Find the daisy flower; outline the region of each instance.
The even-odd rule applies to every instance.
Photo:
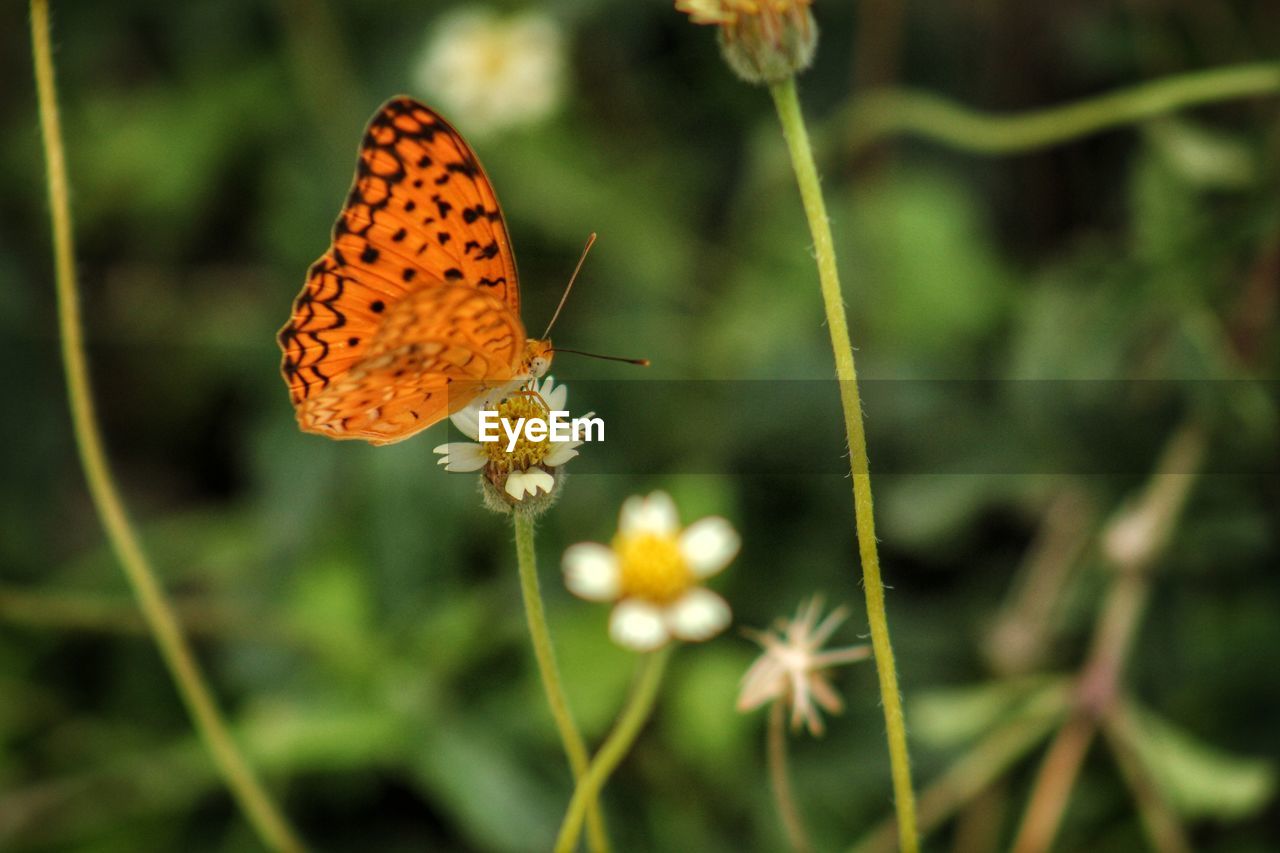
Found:
[[[823,734],[823,723],[818,708],[836,715],[843,710],[843,702],[830,683],[828,669],[870,658],[871,650],[865,645],[822,651],[821,647],[849,614],[839,607],[819,622],[822,606],[821,597],[815,596],[799,606],[792,620],[780,620],[776,631],[751,632],[751,637],[765,649],[744,676],[737,706],[739,712],[748,712],[771,701],[781,701],[790,705],[793,731],[806,724],[812,736]]]
[[[504,17],[489,9],[464,9],[442,18],[423,52],[414,77],[418,86],[472,134],[477,136],[537,120],[551,113],[561,101],[564,87],[565,48],[562,31],[553,19],[537,11]]]
[[[615,602],[609,624],[610,637],[619,645],[642,652],[660,648],[672,638],[701,642],[722,631],[730,623],[731,611],[723,598],[698,584],[722,570],[738,552],[741,539],[726,519],[710,516],[681,529],[673,500],[664,492],[655,492],[645,497],[631,497],[622,506],[617,534],[609,546],[587,542],[568,547],[563,558],[566,585],[572,593],[587,600]]]
[[[566,411],[567,385],[556,385],[550,376],[531,385],[529,394],[510,393],[495,404],[490,398],[483,397],[451,416],[451,422],[472,441],[447,443],[433,449],[442,457],[436,462],[450,472],[483,471],[485,480],[507,504],[515,505],[540,495],[551,495],[562,476],[560,468],[579,453],[580,440],[554,441],[549,437],[534,441],[522,433],[517,439],[514,448],[508,451],[508,438],[503,434],[498,441],[479,441],[480,412],[493,411],[499,420],[514,424],[521,418],[547,418],[552,411]],[[595,413],[589,413],[582,418],[592,418]]]

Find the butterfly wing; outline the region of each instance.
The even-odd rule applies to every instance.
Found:
[[[523,328],[507,307],[482,291],[460,285],[417,290],[391,308],[363,357],[319,392],[304,399],[297,409],[298,420],[303,430],[341,439],[359,438],[380,445],[401,441],[465,405],[483,391],[508,380],[524,346]]]
[[[302,429],[336,438],[361,438],[381,443],[396,441],[430,425],[458,406],[478,379],[488,380],[471,391],[510,379],[518,367],[526,335],[519,317],[518,278],[501,209],[490,183],[473,151],[456,131],[435,112],[408,97],[398,97],[384,104],[370,121],[360,148],[355,181],[334,227],[330,249],[310,268],[307,280],[278,339],[283,352],[282,369]],[[405,349],[410,344],[441,348],[437,353]],[[487,377],[473,375],[482,365]]]

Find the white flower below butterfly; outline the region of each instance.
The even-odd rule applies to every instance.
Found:
[[[450,417],[453,424],[472,441],[447,443],[433,449],[442,456],[437,462],[449,472],[471,472],[483,470],[486,483],[509,505],[520,505],[534,498],[550,496],[563,476],[562,466],[578,455],[582,440],[555,441],[549,437],[539,440],[531,439],[522,431],[511,450],[506,436],[501,434],[498,441],[479,441],[481,411],[494,411],[498,420],[514,425],[521,419],[546,419],[552,411],[565,411],[568,393],[566,384],[556,385],[550,376],[540,383],[535,381],[528,390],[532,393],[511,393],[495,403],[489,397],[482,397]],[[595,413],[589,413],[583,418],[591,418]]]

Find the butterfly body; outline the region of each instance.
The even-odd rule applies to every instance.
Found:
[[[301,430],[337,439],[362,439],[378,445],[401,441],[465,406],[482,393],[519,384],[546,372],[552,357],[550,341],[528,338],[521,320],[518,277],[501,209],[490,183],[472,150],[457,132],[435,112],[408,97],[398,97],[384,104],[371,120],[360,148],[355,181],[333,229],[331,247],[311,267],[288,321],[278,334],[284,376]]]

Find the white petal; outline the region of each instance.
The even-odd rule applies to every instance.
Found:
[[[620,588],[621,574],[617,559],[611,549],[597,543],[581,543],[569,547],[565,552],[562,562],[566,585],[571,592],[582,598],[595,601],[608,601],[616,598]]]
[[[673,535],[678,527],[678,516],[672,499],[664,492],[656,491],[645,497],[630,497],[624,503],[620,514],[619,531],[625,535],[640,533],[649,533],[661,536]]]
[[[453,414],[450,419],[456,428],[473,441],[478,441],[478,423],[479,413],[484,407],[484,400],[482,398]]]
[[[681,598],[667,607],[664,614],[668,627],[672,634],[684,640],[697,641],[705,640],[719,633],[727,627],[731,619],[730,608],[724,599],[715,593],[702,588],[694,588],[685,593]]]
[[[523,498],[527,487],[531,495],[533,492],[532,484],[526,485],[527,476],[525,471],[513,471],[508,476],[505,485],[505,492],[518,502]]]
[[[554,386],[550,379],[547,380],[541,393],[543,398],[547,403],[549,407],[552,411],[564,411],[567,401],[567,385]]]
[[[554,478],[548,473],[540,468],[533,468],[523,471],[514,471],[509,474],[505,486],[505,492],[518,502],[526,495],[535,496],[540,490],[550,493],[555,484]]]
[[[575,449],[575,443],[569,442],[554,444],[552,448],[543,459],[543,464],[552,467],[559,467],[578,455],[579,451]]]
[[[519,501],[523,498],[525,491],[525,477],[524,472],[514,471],[507,476],[504,488],[505,492],[515,500]]]
[[[718,517],[710,517],[699,520],[684,530],[679,539],[679,548],[693,574],[700,578],[708,577],[722,570],[736,555],[740,547],[740,538],[728,521]]]
[[[611,638],[618,644],[633,650],[642,652],[654,650],[665,644],[669,638],[668,629],[663,619],[662,611],[654,605],[633,599],[627,599],[616,605],[611,614],[609,629]]]
[[[765,654],[758,658],[751,666],[743,678],[736,708],[741,712],[747,712],[783,695],[787,686],[787,672],[772,656]]]
[[[534,495],[540,490],[548,494],[551,492],[555,485],[555,479],[550,473],[540,468],[533,468],[526,471],[526,476],[531,479],[533,486],[531,491]]]
[[[478,444],[467,442],[454,442],[435,448],[434,452],[446,454],[438,463],[444,465],[446,470],[452,472],[468,472],[478,470],[486,465],[488,461],[488,457],[483,447]]]

